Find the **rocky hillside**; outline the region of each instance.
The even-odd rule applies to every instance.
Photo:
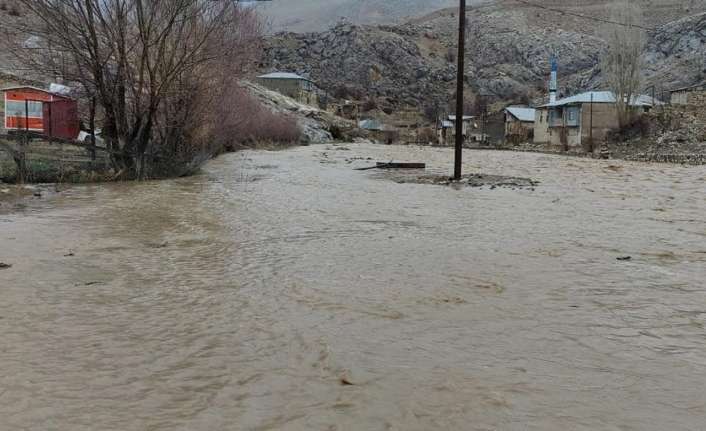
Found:
[[[402,104],[417,105],[421,95],[446,99],[447,89],[455,78],[455,67],[439,55],[437,59],[429,57],[416,42],[417,32],[422,30],[415,26],[387,27],[361,27],[348,24],[342,24],[322,33],[299,34],[293,33],[281,34],[270,39],[267,50],[268,68],[274,70],[291,70],[310,76],[332,95],[338,98],[362,99],[374,96],[384,106],[396,106]]]
[[[649,83],[661,87],[674,88],[675,86],[688,85],[706,80],[706,13],[701,13],[672,22],[662,27],[660,32],[652,36],[649,41],[645,58],[646,72]]]
[[[436,103],[444,105],[453,97],[456,70],[454,49],[457,14],[455,9],[447,9],[398,25],[369,26],[341,23],[326,31],[313,33],[281,33],[269,38],[264,69],[293,71],[312,78],[331,94],[359,99],[374,98],[381,107],[415,106],[419,108]],[[467,83],[472,92],[505,101],[518,101],[529,98],[544,98],[550,56],[555,52],[559,59],[561,92],[569,94],[579,90],[600,87],[602,83],[599,63],[605,46],[599,25],[593,22],[528,7],[508,7],[503,3],[468,9]],[[647,24],[660,30],[650,34],[646,55],[646,87],[653,83],[666,90],[706,79],[706,2],[645,1]],[[605,18],[607,0],[582,1],[572,8],[565,2],[546,0],[542,3],[580,13]]]
[[[302,130],[302,143],[325,143],[340,139],[352,139],[358,136],[357,124],[341,118],[319,109],[298,102],[277,92],[265,88],[249,81],[241,81],[241,85],[264,106],[274,112],[293,116]]]

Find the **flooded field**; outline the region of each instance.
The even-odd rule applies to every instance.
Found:
[[[210,163],[202,176],[162,182],[77,186],[52,197],[33,199],[0,213],[0,261],[13,266],[0,271],[0,430],[558,430],[701,430],[706,418],[706,168],[575,159],[529,153],[467,152],[467,171],[528,177],[541,182],[535,189],[468,188],[396,183],[378,171],[353,171],[376,161],[426,161],[433,174],[451,170],[452,151],[427,148],[350,145],[305,147],[281,152],[248,152],[225,156]]]

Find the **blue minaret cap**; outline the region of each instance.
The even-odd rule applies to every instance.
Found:
[[[556,56],[552,55],[551,60],[551,76],[549,84],[550,98],[550,103],[554,103],[558,87],[558,66]]]

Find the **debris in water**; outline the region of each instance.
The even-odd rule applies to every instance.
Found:
[[[148,244],[148,247],[156,249],[160,249],[168,247],[169,243],[166,241],[159,243],[152,243]]]
[[[616,260],[620,261],[628,261],[632,260],[632,257],[630,256],[624,256],[616,258],[618,259]]]
[[[406,162],[391,162],[377,162],[375,166],[354,169],[361,171],[365,170],[380,169],[426,169],[426,163]]]
[[[341,385],[348,386],[354,386],[355,384],[351,382],[349,378],[345,376],[342,376],[340,380]]]
[[[12,267],[12,265],[11,264],[7,264],[2,262],[0,262],[0,270],[4,269],[8,269]]]
[[[525,188],[532,189],[539,184],[539,182],[528,178],[522,178],[497,175],[490,175],[473,174],[462,177],[461,181],[456,181],[451,178],[444,176],[437,176],[433,175],[417,177],[405,177],[393,178],[396,182],[401,183],[431,184],[436,185],[465,186],[476,188],[487,187],[492,190],[503,187],[517,189]]]
[[[377,168],[382,169],[426,169],[426,163],[404,162],[378,162],[376,165]]]
[[[75,253],[71,250],[70,249],[68,253],[63,256],[65,257],[74,257],[75,255]]]

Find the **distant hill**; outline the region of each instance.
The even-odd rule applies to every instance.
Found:
[[[458,6],[458,0],[273,0],[254,4],[270,23],[272,32],[286,31],[301,32],[323,31],[343,20],[356,24],[390,24],[421,16],[441,9]],[[662,24],[698,11],[703,12],[706,0],[633,0],[645,8],[648,23]],[[598,16],[605,15],[607,10],[606,6],[616,0],[531,0],[542,6],[558,8]],[[467,0],[468,7],[489,6],[508,11],[515,9],[526,9],[526,6],[514,0]],[[536,11],[541,14],[541,10]]]
[[[270,2],[264,2],[257,6],[270,23],[273,31],[285,31],[304,32],[325,30],[342,19],[358,24],[385,23],[397,22],[401,19],[422,15],[436,10],[458,4],[458,0],[274,0]],[[478,0],[468,0],[469,4],[478,2]]]

